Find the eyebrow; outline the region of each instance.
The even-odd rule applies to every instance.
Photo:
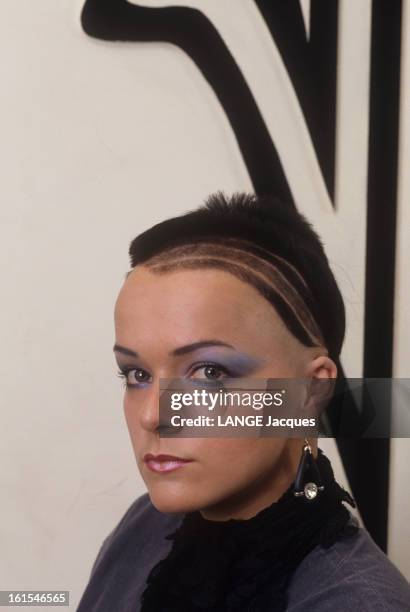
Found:
[[[192,352],[201,348],[212,346],[222,346],[234,349],[235,347],[229,344],[219,340],[209,339],[211,340],[204,340],[193,343],[177,348],[168,353],[172,356],[177,356]],[[129,356],[138,357],[138,353],[128,348],[122,346],[116,343],[113,348],[113,352],[118,352]]]
[[[113,348],[114,353],[115,352],[118,352],[123,354],[131,356],[138,357],[138,353],[132,350],[117,344],[115,344]]]

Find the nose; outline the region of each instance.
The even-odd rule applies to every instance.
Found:
[[[141,428],[148,432],[154,433],[158,431],[159,425],[159,398],[160,396],[159,383],[155,381],[149,388],[144,396],[144,397],[138,410],[139,424]]]

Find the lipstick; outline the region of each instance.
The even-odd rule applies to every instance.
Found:
[[[165,473],[173,471],[182,467],[186,464],[193,461],[190,459],[186,459],[179,457],[165,454],[153,455],[148,453],[144,455],[143,459],[148,468],[152,471],[159,473]]]

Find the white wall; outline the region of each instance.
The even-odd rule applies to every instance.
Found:
[[[122,411],[122,390],[113,357],[113,304],[129,265],[127,251],[130,239],[154,222],[196,206],[212,190],[251,190],[251,184],[230,128],[211,89],[191,61],[181,50],[166,44],[110,44],[90,39],[81,31],[78,18],[82,3],[69,0],[3,0],[0,9],[0,51],[2,56],[1,137],[0,275],[2,300],[0,374],[0,485],[3,493],[0,514],[0,589],[69,589],[74,611],[101,541],[144,488],[135,465]],[[344,293],[348,311],[348,333],[343,355],[348,375],[360,377],[363,298],[367,94],[368,40],[363,35],[370,16],[369,1],[343,3],[344,37],[358,50],[342,49],[345,59],[341,80],[346,86],[338,95],[345,100],[339,118],[337,217],[330,206],[301,114],[275,48],[258,13],[251,3],[235,1],[236,13],[231,13],[232,0],[198,0],[189,4],[202,7],[218,25],[257,96],[302,210],[310,217],[325,240],[332,266]],[[409,458],[409,443],[405,440],[394,462],[393,494],[401,490],[400,506],[395,506],[390,520],[391,556],[409,576],[410,562],[398,535],[409,506],[409,493],[401,477],[402,461]],[[403,335],[410,287],[401,285],[398,335]],[[408,376],[409,342],[400,346],[395,375]],[[332,456],[338,478],[347,485],[332,439],[321,445]],[[408,251],[408,233],[401,241],[403,262]],[[403,186],[401,206],[404,212],[408,186]],[[269,110],[275,94],[276,114]],[[397,282],[407,282],[404,272]],[[267,71],[273,75],[267,87]],[[408,158],[408,141],[403,144]],[[355,225],[350,222],[355,209]]]

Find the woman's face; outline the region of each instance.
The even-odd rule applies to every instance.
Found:
[[[159,378],[189,378],[201,381],[211,373],[212,377],[283,378],[336,375],[334,363],[326,357],[324,348],[306,348],[289,332],[273,307],[250,285],[223,271],[210,269],[174,271],[159,275],[142,266],[137,266],[127,278],[119,293],[115,307],[116,359],[121,370],[127,371],[127,386],[124,396],[124,411],[137,463],[153,504],[161,512],[187,512],[200,509],[205,517],[220,520],[231,517],[248,518],[277,499],[293,480],[301,449],[302,440],[274,437],[252,438],[247,437],[229,438],[161,438],[158,431],[159,411]],[[166,454],[190,460],[177,469],[167,472],[153,471],[143,457],[148,453],[152,455]],[[209,340],[209,345],[194,346]]]

